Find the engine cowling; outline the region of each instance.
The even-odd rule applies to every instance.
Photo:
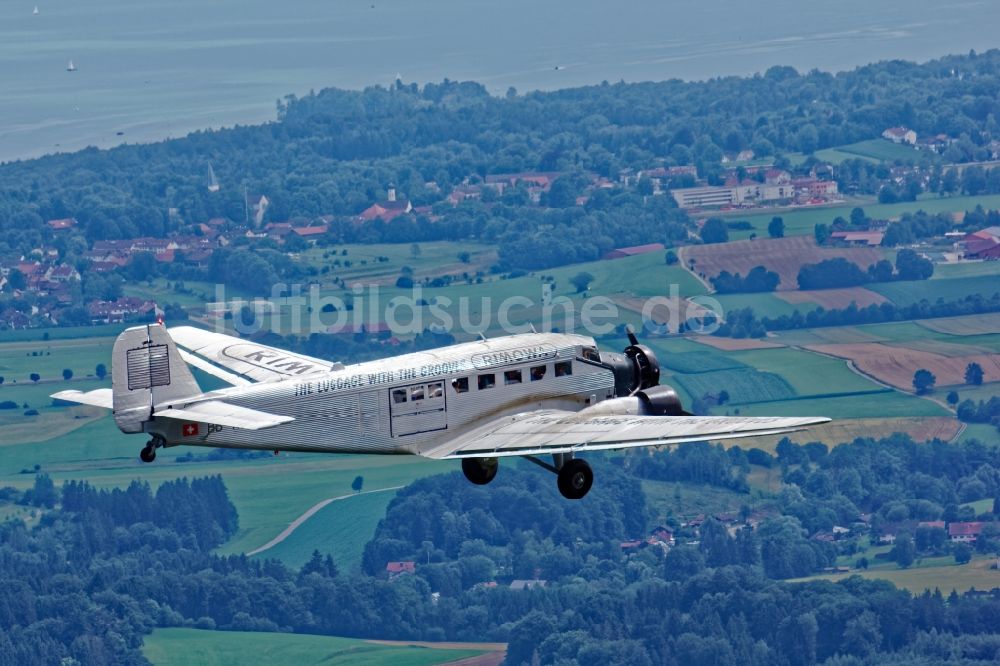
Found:
[[[680,398],[674,389],[668,385],[658,385],[639,391],[636,395],[644,404],[644,413],[649,415],[664,416],[681,416],[690,414],[683,409]]]
[[[630,396],[620,397],[605,400],[584,409],[579,413],[591,416],[677,416],[690,415],[683,408],[676,392],[672,387],[665,385],[659,385],[636,393]]]

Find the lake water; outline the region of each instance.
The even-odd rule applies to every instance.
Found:
[[[949,3],[936,0],[844,0],[820,3],[803,0],[636,0],[631,2],[494,0],[223,0],[207,2],[188,0],[0,0],[0,161],[54,152],[181,136],[192,130],[274,119],[276,98],[331,86],[352,88],[391,83],[399,74],[405,81],[478,80],[499,94],[514,85],[520,92],[620,80],[701,79],[719,75],[757,73],[774,64],[838,71],[880,59],[901,58],[922,61],[942,55],[999,47],[1000,1],[982,0]],[[65,71],[71,59],[78,71]]]

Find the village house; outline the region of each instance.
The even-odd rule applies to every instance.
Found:
[[[953,522],[948,525],[948,533],[950,540],[954,543],[974,543],[982,532],[984,523],[980,522]]]
[[[527,590],[536,587],[540,587],[544,588],[547,584],[547,580],[537,579],[518,579],[512,581],[509,586],[511,590]]]
[[[114,301],[96,301],[87,305],[88,313],[93,324],[101,324],[120,323],[126,320],[149,316],[154,313],[156,306],[154,302],[132,297],[122,297]]]
[[[915,145],[917,142],[917,135],[915,131],[904,127],[890,127],[883,131],[882,137],[897,144],[902,144]]]
[[[402,575],[411,575],[415,573],[415,562],[411,561],[389,561],[386,566],[386,571],[390,579],[392,579]]]
[[[71,229],[79,224],[75,218],[69,217],[71,218],[67,218],[48,220],[46,223],[50,230],[55,231],[63,231]]]

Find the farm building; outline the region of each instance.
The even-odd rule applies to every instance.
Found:
[[[664,245],[660,243],[653,243],[644,245],[613,249],[602,256],[602,259],[615,259],[639,255],[654,252],[661,251],[665,249]]]
[[[880,245],[885,233],[878,231],[839,231],[831,233],[831,239],[838,241],[850,246],[876,247]]]

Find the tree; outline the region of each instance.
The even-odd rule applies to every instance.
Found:
[[[105,379],[107,375],[107,369],[104,363],[97,363],[95,370],[95,375],[101,380]]]
[[[896,265],[899,280],[925,280],[930,278],[934,272],[934,266],[932,262],[911,249],[903,249],[897,254]]]
[[[666,265],[674,265],[678,263],[678,257],[676,253],[672,250],[668,250],[665,255],[665,261]]]
[[[364,481],[363,476],[359,475],[356,476],[351,485],[352,490],[359,493],[362,490]]]
[[[458,253],[457,257],[461,263],[465,264],[469,264],[471,260],[471,254],[467,251],[463,251]]]
[[[422,251],[420,246],[417,242],[410,245],[410,253],[411,257],[416,258],[422,255]]]
[[[781,217],[776,216],[773,217],[768,225],[768,233],[771,238],[780,238],[784,237],[785,229],[785,225]]]
[[[894,546],[890,554],[891,558],[898,563],[901,568],[907,568],[913,564],[916,554],[916,549],[913,539],[907,534],[900,534],[897,538]]]
[[[570,278],[570,282],[574,285],[577,293],[581,293],[587,290],[590,284],[594,279],[593,275],[587,272],[580,272]]]
[[[980,364],[976,362],[972,362],[967,365],[964,375],[965,383],[973,385],[980,385],[983,383],[984,373]]]
[[[699,234],[704,243],[723,243],[728,241],[728,231],[725,222],[719,218],[709,218],[702,227]]]
[[[828,225],[820,223],[814,226],[814,235],[817,245],[824,245],[830,236],[830,229]]]
[[[72,379],[74,373],[73,373],[72,369],[66,368],[67,369],[63,369],[62,374],[64,380],[68,381]]]
[[[954,549],[954,559],[957,564],[966,564],[972,560],[972,549],[966,544],[957,544]]]
[[[11,288],[15,290],[23,290],[27,285],[27,281],[25,275],[18,269],[15,268],[10,270],[8,277],[8,283]]]
[[[912,383],[918,395],[922,395],[928,393],[933,390],[936,380],[935,375],[928,370],[924,369],[918,369],[914,375]]]
[[[959,400],[959,395],[956,391],[952,390],[947,394],[946,399],[949,405],[953,406],[958,404]]]
[[[29,377],[31,381],[36,383],[40,380],[41,376],[37,373],[30,373]]]

